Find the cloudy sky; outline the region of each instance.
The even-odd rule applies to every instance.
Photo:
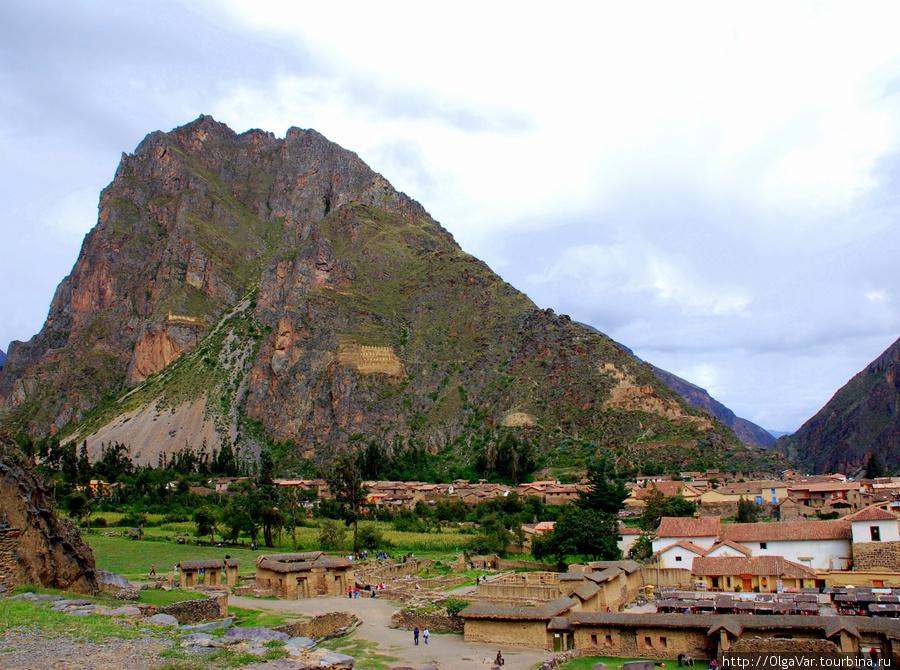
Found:
[[[773,430],[794,431],[838,389],[900,336],[900,52],[898,3],[708,2],[474,2],[130,1],[55,2],[11,0],[0,4],[0,346],[39,331],[55,287],[72,268],[85,233],[95,224],[98,193],[112,179],[122,151],[131,152],[148,132],[180,126],[205,112],[240,132],[257,126],[282,137],[289,126],[312,128],[356,153],[397,187],[421,202],[459,241],[537,303],[592,325],[630,347],[641,357],[706,388],[738,414]]]

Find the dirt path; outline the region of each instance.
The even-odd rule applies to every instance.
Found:
[[[303,600],[262,600],[254,598],[229,596],[229,604],[237,607],[295,613],[312,616],[338,611],[354,613],[362,622],[355,635],[377,643],[381,652],[402,659],[397,665],[407,664],[414,667],[422,667],[435,660],[441,670],[471,670],[475,668],[490,668],[498,650],[496,646],[464,642],[462,636],[453,634],[432,634],[427,646],[421,639],[418,646],[413,646],[413,636],[411,631],[389,628],[391,616],[398,608],[396,604],[383,600],[367,598],[352,599],[346,598],[319,598]],[[548,657],[551,653],[527,647],[502,646],[501,650],[506,661],[504,670],[526,670]]]

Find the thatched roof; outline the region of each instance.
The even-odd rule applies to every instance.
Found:
[[[476,602],[461,611],[458,616],[465,619],[527,620],[550,620],[569,610],[575,603],[574,599],[564,596],[552,601],[536,606],[517,606],[497,605],[483,601]]]

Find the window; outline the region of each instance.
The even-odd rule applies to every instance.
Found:
[[[760,549],[767,549],[767,542],[760,542]]]
[[[590,636],[591,640],[591,645],[593,646],[597,646],[598,642],[598,637],[595,633]]]
[[[666,648],[667,646],[667,638],[665,637],[660,637],[660,645],[662,648]]]
[[[771,494],[774,496],[776,494],[776,490],[774,489],[775,488],[771,489]]]
[[[675,558],[676,562],[681,562],[682,560],[682,556],[676,556]]]
[[[756,496],[755,500],[756,504],[761,504],[762,500],[762,497],[760,496]]]
[[[653,647],[652,640],[650,637],[645,637],[645,646],[648,647]]]
[[[777,504],[777,497],[773,495],[771,501],[772,499],[772,504]]]
[[[880,528],[877,526],[871,526],[870,529],[871,539],[874,543],[880,541]]]
[[[605,638],[605,643],[608,645],[612,645],[612,636],[610,635],[606,635]]]
[[[882,580],[873,580],[872,584],[873,588],[883,588],[884,586],[884,581]]]

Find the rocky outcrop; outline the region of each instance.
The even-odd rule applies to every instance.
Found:
[[[7,586],[29,584],[84,593],[98,592],[94,561],[90,547],[83,541],[77,528],[68,520],[59,518],[55,511],[52,495],[45,487],[40,476],[15,456],[14,447],[5,435],[0,436],[0,467],[0,584]]]
[[[815,472],[841,472],[853,475],[864,466],[870,454],[877,454],[881,464],[891,471],[900,460],[900,339],[873,362],[841,388],[821,410],[792,435],[778,438],[776,447],[801,466]]]
[[[588,458],[592,443],[613,447],[622,466],[639,466],[628,450],[636,443],[674,440],[695,445],[692,451],[657,450],[655,457],[680,462],[697,456],[709,465],[756,457],[740,448],[732,431],[690,407],[644,363],[634,359],[602,333],[535,305],[458,245],[418,203],[394,189],[356,156],[311,130],[289,129],[284,139],[255,129],[239,135],[204,115],[186,126],[149,135],[132,154],[123,156],[114,180],[101,194],[98,224],[87,237],[72,274],[60,283],[42,331],[27,343],[13,343],[0,383],[0,419],[37,438],[52,434],[86,443],[93,459],[106,441],[129,444],[137,461],[155,464],[162,453],[190,447],[216,449],[229,440],[245,454],[258,450],[260,428],[271,441],[296,444],[300,455],[323,461],[370,435],[390,450],[412,444],[434,452],[446,449],[460,462],[502,463],[497,444],[527,444],[535,453],[554,455],[562,442],[582,445]],[[604,371],[609,363],[628,384]],[[152,434],[138,449],[131,441]],[[139,418],[150,431],[132,429]]]

